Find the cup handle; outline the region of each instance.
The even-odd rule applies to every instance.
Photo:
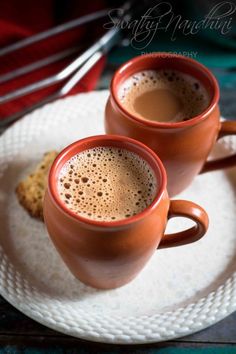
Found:
[[[207,161],[200,172],[201,173],[203,173],[215,170],[222,169],[236,165],[236,154],[233,154],[233,155],[211,161]],[[234,121],[223,121],[225,122],[221,122],[220,130],[217,139],[218,140],[225,136],[230,135],[236,135],[236,122]]]
[[[168,215],[168,220],[174,217],[185,217],[190,219],[194,221],[196,225],[184,231],[179,232],[171,234],[164,235],[162,239],[158,248],[164,248],[185,245],[194,242],[198,240],[205,235],[208,228],[209,221],[208,216],[204,209],[198,205],[192,202],[183,200],[171,200]]]

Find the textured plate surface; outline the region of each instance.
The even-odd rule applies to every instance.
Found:
[[[44,152],[51,149],[60,149],[74,141],[87,136],[103,133],[103,113],[108,91],[83,94],[58,101],[33,112],[7,130],[0,140],[0,291],[1,295],[22,312],[44,325],[70,335],[90,340],[111,343],[145,343],[165,340],[186,335],[208,327],[236,310],[236,176],[235,169],[205,174],[197,177],[191,186],[178,197],[182,199],[189,199],[203,206],[210,215],[210,227],[206,236],[197,243],[181,247],[157,251],[142,273],[131,283],[121,288],[108,291],[98,291],[82,284],[71,275],[55,250],[48,237],[44,224],[29,217],[17,202],[14,190],[17,183],[41,157]],[[217,146],[214,153],[221,154],[236,149],[236,142],[232,138],[226,139]],[[189,225],[183,218],[171,220],[167,231],[179,230]]]

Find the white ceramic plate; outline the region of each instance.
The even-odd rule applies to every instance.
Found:
[[[210,218],[210,227],[206,236],[197,243],[181,247],[157,251],[142,273],[131,283],[121,288],[108,291],[99,291],[83,285],[71,275],[58,255],[48,237],[44,224],[31,218],[18,204],[14,191],[17,182],[38,162],[44,152],[51,149],[60,149],[74,141],[87,136],[103,133],[103,114],[108,92],[104,91],[79,95],[58,101],[34,112],[12,126],[0,139],[0,292],[3,297],[18,309],[33,319],[60,332],[88,340],[111,343],[148,343],[180,337],[198,331],[215,323],[236,310],[236,178],[235,169],[205,174],[196,178],[194,182],[180,197],[194,201],[206,208]],[[236,142],[231,138],[218,145],[218,153],[236,149]],[[168,231],[179,230],[189,224],[180,218],[169,222]]]

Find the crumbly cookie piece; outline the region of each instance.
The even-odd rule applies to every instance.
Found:
[[[58,153],[55,151],[50,151],[45,153],[41,162],[36,166],[35,170],[17,185],[16,190],[16,194],[18,198],[19,202],[28,212],[31,216],[43,220],[43,200],[47,184],[47,179],[49,170],[54,160]]]

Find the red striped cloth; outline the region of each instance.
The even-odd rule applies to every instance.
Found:
[[[9,0],[0,2],[0,47],[2,48],[10,44],[59,24],[56,20],[55,14],[59,10],[54,6],[59,6],[60,3],[52,0],[42,0],[38,1],[24,0]],[[77,46],[85,47],[95,39],[90,35],[94,33],[97,35],[102,31],[102,23],[95,22],[64,33],[22,49],[1,57],[0,64],[0,75],[10,72],[27,64],[41,59],[69,48]],[[1,96],[20,87],[24,86],[54,74],[71,62],[78,54],[75,53],[69,57],[40,69],[0,85],[0,94]],[[0,104],[0,118],[1,120],[41,100],[54,92],[62,85],[58,84],[4,104]],[[106,60],[103,57],[93,68],[75,87],[69,94],[73,94],[94,89],[103,69]],[[83,10],[79,9],[77,1],[71,1],[69,9],[64,13],[60,23],[62,23],[91,12],[101,9],[103,6],[102,1],[98,2],[94,1],[87,4],[83,4]]]

